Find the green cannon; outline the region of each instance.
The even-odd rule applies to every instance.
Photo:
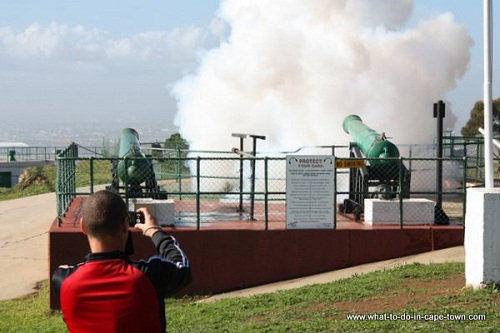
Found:
[[[373,165],[388,163],[393,160],[387,160],[387,158],[395,158],[399,157],[399,150],[394,144],[386,139],[385,133],[380,134],[375,131],[364,124],[359,116],[355,115],[349,115],[344,120],[342,125],[345,132],[350,135],[354,139],[354,143],[361,151],[366,158],[370,158],[370,164]]]
[[[150,197],[154,199],[167,199],[166,193],[161,191],[157,183],[152,161],[150,157],[146,156],[142,150],[137,131],[131,128],[126,128],[121,130],[119,140],[119,148],[118,159],[114,160],[112,172],[113,180],[111,185],[107,188],[117,192],[125,188],[126,196],[134,198],[141,197]],[[122,185],[120,187],[120,180]]]
[[[125,128],[120,132],[119,156],[120,160],[117,169],[119,178],[124,182],[131,184],[140,184],[151,178],[150,162],[146,157],[141,148],[139,141],[139,135],[133,128]]]
[[[354,213],[355,220],[359,220],[364,208],[364,199],[369,198],[394,199],[398,194],[406,198],[409,197],[410,187],[410,173],[399,158],[400,154],[398,148],[386,138],[384,131],[380,134],[363,123],[360,117],[356,115],[349,115],[344,120],[342,126],[345,132],[351,135],[354,141],[350,143],[349,147],[350,151],[350,157],[356,159],[363,159],[365,162],[362,167],[349,169],[349,196],[339,207],[342,212],[347,213]]]

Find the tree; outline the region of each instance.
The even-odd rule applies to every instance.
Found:
[[[168,139],[167,138],[164,145],[165,149],[170,149],[183,150],[181,153],[181,157],[185,157],[187,154],[187,150],[189,150],[189,143],[178,133],[174,133],[176,134],[172,134]]]
[[[479,134],[479,127],[484,128],[484,105],[483,101],[477,101],[474,106],[470,113],[470,117],[465,126],[461,130],[462,136],[474,136]],[[500,133],[500,97],[492,101],[493,106],[492,110],[493,116],[492,123],[493,121],[493,132],[496,134]]]
[[[179,160],[170,160],[165,163],[165,167],[172,173],[175,173],[176,175],[185,174],[189,174],[189,169],[186,163],[181,160],[187,157],[189,148],[189,143],[178,133],[173,134],[165,141],[164,146],[165,149],[170,149],[174,151],[174,153],[166,152],[167,156],[165,157],[177,157],[181,159]]]

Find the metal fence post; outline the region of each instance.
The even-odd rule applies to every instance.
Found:
[[[269,223],[268,216],[268,211],[269,209],[268,204],[269,206],[268,197],[268,158],[267,155],[264,159],[264,205],[265,225],[265,230],[268,230],[268,221]]]
[[[182,175],[181,156],[181,152],[180,147],[178,147],[177,152],[176,174],[176,178],[178,183],[179,193],[179,200],[182,200]]]
[[[94,157],[90,157],[89,159],[90,165],[89,169],[90,175],[90,192],[91,194],[94,193]]]
[[[337,177],[336,158],[334,154],[333,158],[334,178],[333,183],[334,181],[333,191],[333,195],[334,201],[333,206],[334,204],[333,211],[333,219],[334,217],[333,226],[334,231],[337,227],[337,181]]]
[[[61,178],[61,174],[63,170],[63,164],[61,158],[58,156],[56,156],[56,204],[57,212],[58,226],[60,227],[62,223],[62,204],[60,196],[61,196],[60,191]]]
[[[403,209],[404,211],[403,202],[403,196],[404,198],[403,191],[403,174],[404,170],[403,165],[403,157],[399,157],[399,181],[398,192],[399,200],[400,220],[400,227],[402,230],[403,226]]]
[[[465,227],[466,204],[467,192],[467,166],[468,168],[467,158],[465,155],[463,158],[463,187],[462,185],[463,189],[463,216],[462,214],[463,222],[463,226]]]
[[[200,214],[200,206],[201,208],[200,199],[200,174],[201,172],[200,167],[200,163],[201,159],[199,155],[196,160],[196,197],[197,217],[197,230],[200,230],[201,219]]]

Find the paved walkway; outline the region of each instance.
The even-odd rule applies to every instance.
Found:
[[[48,279],[48,231],[57,214],[56,207],[56,197],[54,193],[50,193],[26,198],[4,201],[0,201],[0,300],[15,298],[32,293],[37,282]]]
[[[34,291],[36,283],[49,278],[48,267],[48,231],[56,216],[56,197],[54,193],[50,193],[31,197],[6,201],[0,201],[0,266],[2,271],[0,275],[0,300],[10,299],[26,295]],[[278,290],[290,289],[312,284],[325,283],[358,274],[366,273],[378,270],[389,269],[398,265],[416,262],[424,263],[457,262],[464,262],[464,247],[455,247],[447,249],[379,262],[362,265],[307,277],[290,280],[213,296],[203,301],[214,300],[227,297],[244,296],[272,292]]]

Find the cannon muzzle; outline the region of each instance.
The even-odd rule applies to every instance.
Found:
[[[368,158],[395,158],[399,157],[399,150],[393,143],[387,140],[384,133],[380,134],[364,124],[360,117],[356,115],[349,115],[344,120],[342,125],[344,130],[347,134],[350,134],[353,139],[355,144],[359,147],[364,156]],[[370,164],[377,164],[377,160],[370,160]]]

